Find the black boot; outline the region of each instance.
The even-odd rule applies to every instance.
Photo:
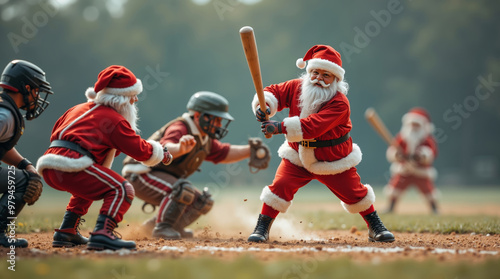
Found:
[[[368,230],[369,228],[369,241],[376,242],[391,242],[395,241],[395,237],[394,236],[384,225],[378,216],[376,211],[373,212],[363,217],[367,222],[369,225]]]
[[[80,234],[79,230],[79,226],[81,222],[85,222],[85,220],[79,215],[70,211],[66,211],[61,225],[59,229],[55,229],[55,234],[54,232],[52,246],[55,247],[74,247],[72,246],[87,244],[89,239]]]
[[[106,215],[100,214],[97,219],[96,225],[94,230],[91,234],[87,247],[90,250],[101,250],[105,249],[118,250],[123,248],[128,249],[135,249],[136,245],[134,241],[127,241],[121,240],[121,235],[113,230],[118,227],[116,221],[112,218]]]
[[[13,246],[17,248],[24,248],[28,247],[28,242],[26,239],[20,238],[14,238],[15,232],[15,224],[12,224],[6,225],[2,223],[5,223],[0,221],[2,228],[0,228],[0,246],[7,247]]]
[[[269,232],[272,225],[275,219],[268,216],[267,215],[259,214],[259,216],[258,221],[253,233],[249,236],[248,241],[251,242],[267,242],[269,238]]]

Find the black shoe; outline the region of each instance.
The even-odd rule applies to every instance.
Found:
[[[369,228],[369,241],[376,242],[391,242],[395,241],[395,237],[394,236],[384,225],[378,216],[376,211],[374,211],[374,212],[363,217],[368,223],[369,225],[368,230]]]
[[[53,238],[52,246],[57,248],[60,247],[73,247],[79,245],[83,245],[88,243],[88,239],[80,234],[79,230],[79,226],[81,222],[85,222],[85,220],[79,215],[70,211],[66,211],[63,221],[59,229],[56,229]]]
[[[28,247],[28,242],[26,239],[20,238],[10,238],[3,232],[1,233],[0,234],[0,246],[7,247],[5,248],[10,248],[10,246],[14,246],[16,248],[24,248]]]
[[[261,214],[259,214],[259,216],[258,221],[253,233],[250,235],[247,241],[250,242],[267,242],[269,238],[269,232],[272,225],[275,219],[265,215]]]
[[[88,250],[100,250],[109,249],[111,250],[128,249],[132,250],[136,248],[136,245],[134,241],[127,241],[121,240],[121,235],[113,230],[118,227],[114,219],[106,215],[100,214],[97,219],[96,226],[89,239],[87,246]]]

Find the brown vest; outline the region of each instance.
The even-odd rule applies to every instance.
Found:
[[[199,136],[194,135],[196,143],[195,147],[188,153],[174,159],[170,165],[166,166],[161,163],[150,168],[153,170],[159,170],[170,174],[178,178],[186,178],[198,170],[200,166],[210,152],[211,146],[211,140],[209,139],[205,145],[203,145]],[[188,134],[193,135],[189,125],[183,117],[179,117],[169,122],[153,134],[148,140],[159,141],[163,136],[167,128],[174,122],[181,121],[186,125]],[[141,164],[129,156],[127,156],[123,162],[124,165],[129,164]]]

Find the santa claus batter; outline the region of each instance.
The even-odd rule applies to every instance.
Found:
[[[394,236],[383,224],[374,208],[375,195],[370,185],[362,183],[355,167],[361,160],[362,155],[359,146],[354,143],[349,133],[352,127],[350,119],[350,106],[347,97],[348,85],[344,80],[344,72],[340,54],[329,45],[316,45],[309,49],[303,58],[297,60],[297,66],[304,69],[307,63],[306,71],[300,78],[269,86],[264,89],[267,107],[264,112],[260,109],[257,97],[253,100],[252,109],[261,123],[263,134],[284,134],[286,139],[278,151],[281,161],[272,184],[264,188],[260,197],[264,204],[255,229],[247,240],[251,242],[266,242],[269,238],[269,231],[274,220],[280,212],[285,213],[291,205],[294,195],[299,189],[315,179],[327,186],[329,190],[339,198],[345,210],[351,213],[358,213],[364,218],[369,230],[369,240],[377,242],[391,242],[395,240]],[[282,121],[266,120],[266,113],[271,117],[285,108],[289,108],[289,116]]]

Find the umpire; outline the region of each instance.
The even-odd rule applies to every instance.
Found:
[[[261,169],[266,168],[270,159],[269,150],[259,138],[251,138],[248,145],[230,145],[232,144],[219,142],[228,132],[227,128],[233,118],[228,112],[228,102],[224,97],[212,92],[203,91],[194,94],[187,103],[188,112],[169,122],[152,135],[150,139],[158,141],[170,151],[174,158],[173,162],[169,166],[160,165],[148,167],[138,163],[128,156],[125,160],[122,174],[134,187],[137,197],[154,206],[159,206],[159,211],[156,217],[145,222],[143,227],[156,238],[171,239],[189,238],[193,236],[193,232],[184,228],[209,211],[213,205],[213,201],[207,189],[202,192],[196,188],[186,179],[200,167],[203,161],[210,161],[214,163],[234,163],[250,157],[249,164],[251,168]],[[260,159],[256,156],[259,149],[263,150],[260,154],[266,153]]]
[[[42,185],[41,178],[30,161],[22,156],[14,147],[24,132],[24,121],[20,109],[26,111],[25,117],[28,121],[37,118],[49,104],[47,98],[49,94],[53,94],[50,84],[46,80],[44,71],[37,66],[29,62],[21,60],[13,60],[6,67],[1,75],[0,84],[0,160],[8,165],[0,165],[0,192],[2,196],[0,200],[0,246],[7,247],[28,247],[28,242],[24,239],[15,237],[16,218],[26,203],[30,206],[37,201],[42,191]]]

